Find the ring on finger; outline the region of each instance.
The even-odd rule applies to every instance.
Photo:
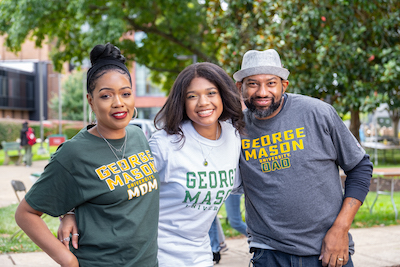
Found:
[[[337,258],[338,261],[343,261],[345,259],[341,258]]]
[[[73,233],[75,234],[71,234],[74,236],[79,236],[79,233]]]
[[[63,239],[62,242],[65,241],[69,242],[70,241],[70,237],[67,237]]]

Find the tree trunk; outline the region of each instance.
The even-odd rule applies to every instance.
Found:
[[[356,138],[360,143],[359,129],[361,124],[360,122],[359,111],[359,110],[350,109],[351,115],[350,124],[349,128],[351,132]]]

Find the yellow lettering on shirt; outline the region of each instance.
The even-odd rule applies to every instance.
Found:
[[[110,176],[111,174],[111,173],[107,168],[106,166],[102,166],[98,168],[95,171],[98,176],[101,180],[103,180]]]

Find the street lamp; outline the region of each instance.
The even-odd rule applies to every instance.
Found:
[[[61,86],[61,82],[62,74],[60,73],[56,74],[51,74],[48,76],[53,77],[57,77],[58,79],[58,111],[59,129],[59,134],[62,134],[62,94],[61,90],[62,90]]]
[[[38,64],[39,84],[39,106],[40,126],[40,140],[41,138],[40,146],[37,152],[37,154],[42,155],[47,153],[46,149],[43,146],[44,137],[43,122],[44,112],[43,110],[44,106],[43,99],[44,95],[43,88],[43,66],[45,66],[46,62],[39,61]]]

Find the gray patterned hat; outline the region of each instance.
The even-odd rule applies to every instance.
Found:
[[[290,72],[286,69],[282,67],[281,61],[279,55],[275,49],[269,49],[264,51],[250,50],[245,53],[243,57],[242,65],[240,70],[233,74],[233,78],[237,81],[242,81],[246,77],[254,75],[263,74],[270,74],[278,76],[285,80],[287,80]]]

